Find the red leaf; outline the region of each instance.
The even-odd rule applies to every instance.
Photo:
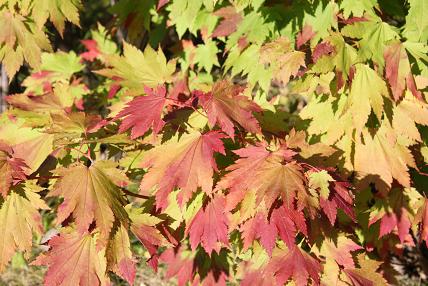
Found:
[[[239,24],[242,20],[242,17],[240,13],[237,13],[236,9],[232,6],[228,6],[220,9],[213,14],[219,17],[224,19],[220,21],[220,24],[216,27],[211,36],[212,37],[218,37],[227,36],[231,34],[236,31]]]
[[[348,189],[350,186],[350,184],[346,182],[335,181],[337,182],[333,182],[332,199],[336,204],[338,208],[342,209],[344,213],[348,215],[353,221],[356,221],[356,219],[353,207],[354,205],[354,201]]]
[[[426,245],[428,246],[428,199],[425,198],[422,206],[419,210],[417,215],[418,215],[421,224],[420,227],[420,236],[421,240],[425,240]]]
[[[131,285],[133,286],[136,272],[135,261],[132,255],[129,237],[127,228],[121,225],[112,232],[111,240],[109,240],[108,245],[106,251],[108,270],[111,270],[124,279]]]
[[[332,226],[335,224],[336,217],[337,213],[337,205],[335,201],[326,200],[322,198],[320,198],[320,205],[324,212],[328,218]]]
[[[277,232],[275,225],[267,221],[265,214],[259,212],[252,218],[251,218],[244,223],[241,228],[243,240],[243,249],[245,250],[249,248],[255,239],[259,239],[262,245],[271,256],[275,244]]]
[[[194,262],[192,258],[187,255],[183,255],[183,247],[181,247],[177,250],[170,248],[163,252],[160,257],[160,260],[164,262],[168,265],[166,276],[168,278],[176,277],[178,281],[178,286],[182,286],[186,285],[188,281],[192,281],[194,274],[194,265],[193,267]]]
[[[289,215],[287,213],[285,207],[281,207],[277,209],[276,209],[272,212],[271,221],[276,227],[279,235],[284,242],[286,243],[287,247],[292,248],[295,244],[296,227],[295,226],[293,221]]]
[[[264,145],[251,146],[234,151],[240,158],[232,165],[226,169],[231,172],[226,174],[218,184],[216,189],[230,189],[227,204],[227,209],[231,210],[241,201],[248,190],[255,190],[257,195],[257,202],[264,200],[268,208],[280,196],[287,206],[291,206],[296,198],[296,192],[299,192],[299,201],[299,207],[305,202],[300,200],[308,194],[305,187],[305,178],[301,167],[296,161],[292,161],[292,157],[297,153],[289,149],[283,147],[277,151],[269,152]]]
[[[100,51],[98,49],[97,42],[94,40],[81,40],[81,42],[85,47],[88,51],[81,54],[80,55],[81,58],[84,59],[88,61],[93,61],[100,55]]]
[[[299,32],[296,39],[296,43],[297,49],[301,49],[299,48],[304,45],[304,44],[312,39],[316,34],[312,29],[312,28],[310,25],[306,24],[305,25],[302,30],[302,31]]]
[[[381,237],[389,233],[396,227],[397,227],[399,237],[401,242],[404,242],[406,237],[409,232],[409,231],[411,224],[406,214],[403,211],[398,214],[394,213],[389,213],[384,216],[381,220],[379,237]]]
[[[226,281],[228,277],[224,272],[219,273],[218,277],[216,277],[216,274],[218,273],[213,273],[213,271],[210,271],[207,276],[206,276],[202,282],[202,285],[205,286],[226,286]]]
[[[331,240],[327,238],[323,244],[323,252],[324,256],[332,258],[336,261],[336,263],[344,267],[353,268],[355,267],[354,261],[351,252],[363,249],[362,247],[357,244],[352,240],[344,236],[339,236]]]
[[[312,58],[314,62],[317,62],[319,58],[320,58],[325,55],[328,55],[334,52],[335,50],[334,46],[327,42],[321,42],[323,43],[319,43],[314,49],[312,54]]]
[[[178,198],[180,204],[187,202],[199,186],[204,192],[208,194],[212,193],[213,178],[213,170],[217,169],[216,163],[213,157],[214,152],[225,154],[222,140],[225,136],[218,132],[212,131],[202,135],[198,132],[182,136],[178,141],[173,140],[172,142],[159,146],[147,152],[146,153],[142,162],[141,167],[149,169],[141,182],[140,189],[143,194],[150,194],[154,186],[158,186],[159,189],[156,194],[156,201],[158,208],[164,209],[167,205],[167,198],[169,193],[176,187],[181,189]]]
[[[404,207],[400,209],[397,209],[392,212],[389,212],[380,217],[376,217],[369,221],[369,226],[371,225],[380,219],[380,227],[379,238],[380,238],[390,233],[397,228],[399,238],[403,244],[409,232],[411,224],[406,211]]]
[[[143,135],[151,128],[153,129],[153,133],[156,134],[162,129],[165,123],[161,118],[166,99],[166,90],[165,86],[160,86],[155,89],[145,87],[146,96],[140,96],[135,98],[130,102],[127,105],[114,119],[124,118],[119,128],[119,132],[124,132],[132,127],[131,136],[132,140]]]
[[[5,144],[0,142],[0,172],[2,175],[0,182],[0,194],[5,198],[9,192],[9,188],[14,184],[18,182],[27,179],[25,174],[24,169],[28,168],[23,159],[17,158],[12,157],[13,152],[12,148]]]
[[[213,126],[217,123],[219,124],[222,130],[232,138],[234,137],[234,126],[233,121],[238,123],[248,131],[254,133],[260,133],[261,131],[259,124],[251,112],[259,112],[263,110],[258,105],[242,94],[243,86],[235,85],[226,80],[222,80],[214,84],[211,92],[198,94],[198,96],[202,106],[208,114],[209,124]]]
[[[262,271],[256,271],[246,274],[245,277],[241,282],[241,286],[252,286],[256,285],[257,286],[269,286],[276,285],[276,283],[275,278],[271,275],[262,273]]]
[[[277,284],[282,285],[286,282],[291,278],[294,280],[297,286],[302,286],[308,284],[308,279],[311,277],[315,285],[319,285],[319,275],[321,272],[322,268],[318,261],[307,253],[296,246],[293,246],[290,250],[278,257],[273,258],[271,262],[267,266],[266,273],[272,273],[276,278]]]
[[[159,10],[169,2],[169,0],[158,0],[157,9],[158,10]]]
[[[217,195],[211,200],[204,209],[200,209],[188,227],[187,233],[190,233],[190,242],[192,250],[195,250],[199,242],[210,256],[214,249],[218,254],[223,244],[224,245],[229,246],[228,237],[228,220],[225,213],[225,197]]]
[[[406,50],[405,49],[401,42],[397,42],[388,46],[385,50],[384,56],[385,60],[385,75],[390,85],[394,100],[396,101],[400,100],[403,96],[406,85],[416,98],[422,100],[422,95],[417,89],[415,84]]]
[[[106,260],[102,250],[97,245],[97,234],[82,234],[72,229],[67,229],[58,236],[54,237],[49,241],[50,251],[45,255],[39,256],[33,264],[38,265],[47,265],[48,269],[44,281],[44,285],[49,286],[79,285],[82,286],[109,285],[109,280],[106,274]]]
[[[121,87],[121,85],[114,83],[112,85],[111,83],[108,94],[108,99],[112,99],[120,89]]]

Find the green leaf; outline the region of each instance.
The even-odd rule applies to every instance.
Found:
[[[343,9],[343,14],[345,18],[349,18],[351,15],[355,17],[362,17],[367,12],[371,15],[375,14],[373,8],[377,5],[377,1],[375,0],[343,0],[340,5],[340,8]]]
[[[42,53],[42,63],[40,68],[41,70],[55,72],[57,75],[66,79],[70,79],[73,74],[82,71],[84,67],[80,62],[80,58],[76,54],[75,52],[71,51],[67,53],[60,51],[56,53]]]
[[[201,44],[196,47],[195,54],[195,59],[194,59],[198,64],[200,68],[204,68],[209,74],[211,71],[213,66],[219,66],[218,57],[217,59],[217,54],[219,51],[217,46],[215,42],[211,40],[210,40],[205,43],[206,44]]]
[[[152,87],[153,88],[166,82],[171,82],[172,78],[171,77],[175,70],[175,60],[168,61],[160,48],[157,52],[149,46],[147,46],[144,52],[129,44],[124,41],[124,51],[123,56],[113,55],[107,56],[105,57],[107,62],[111,67],[97,71],[97,73],[108,77],[114,79],[120,78],[120,84],[125,87],[127,87],[137,94],[144,94],[144,86]]]
[[[379,120],[381,120],[383,109],[384,101],[383,97],[388,97],[388,92],[385,81],[372,69],[368,65],[362,64],[357,64],[355,67],[355,73],[348,99],[347,104],[345,108],[345,112],[349,110],[352,115],[355,128],[359,134],[365,125],[367,121],[372,109]]]
[[[405,23],[403,34],[408,40],[417,42],[426,43],[428,40],[428,18],[426,14],[428,10],[428,2],[425,0],[409,0],[410,8],[407,16],[406,17],[406,25]]]

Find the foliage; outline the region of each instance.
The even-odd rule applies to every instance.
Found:
[[[0,271],[4,270],[16,251],[21,251],[32,264],[47,266],[45,285],[109,285],[111,272],[134,284],[136,257],[129,246],[133,238],[138,239],[150,255],[147,263],[156,270],[159,262],[166,264],[168,278],[175,277],[178,284],[227,285],[280,285],[293,281],[297,285],[385,285],[395,281],[388,256],[400,252],[404,246],[428,242],[428,202],[424,192],[427,184],[428,142],[428,29],[426,0],[392,1],[360,0],[321,1],[317,0],[276,1],[272,0],[120,0],[106,12],[116,15],[107,27],[99,24],[82,43],[86,50],[53,51],[49,39],[52,27],[62,36],[69,22],[79,27],[79,14],[85,13],[80,0],[0,0],[0,59],[11,80],[23,64],[30,66],[33,72],[21,83],[25,91],[8,96],[9,109],[1,115],[0,136]],[[31,245],[42,245],[45,250],[34,259]]]

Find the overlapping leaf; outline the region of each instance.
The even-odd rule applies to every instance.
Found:
[[[232,209],[243,199],[245,192],[255,189],[258,201],[264,200],[267,206],[271,206],[274,201],[280,196],[289,207],[298,197],[299,204],[303,205],[307,194],[305,187],[305,178],[302,167],[293,159],[295,152],[288,149],[282,148],[277,151],[273,152],[266,150],[266,146],[250,146],[233,152],[242,157],[226,169],[231,172],[226,174],[216,187],[218,189],[229,189],[231,193],[227,205],[227,209]]]
[[[0,197],[0,230],[2,234],[0,238],[0,272],[4,271],[7,264],[17,250],[30,254],[32,249],[32,234],[35,233],[41,235],[43,231],[42,222],[42,218],[38,211],[40,209],[48,209],[45,203],[36,192],[29,190],[23,190],[22,188],[18,188],[8,194],[6,198]]]
[[[226,80],[222,80],[214,84],[211,92],[200,94],[198,97],[201,102],[201,104],[208,115],[209,124],[213,126],[214,124],[218,123],[224,132],[233,138],[235,133],[234,128],[234,121],[250,132],[257,133],[261,132],[257,119],[253,116],[252,112],[259,112],[262,110],[258,105],[242,94],[243,90],[242,86],[234,85]]]
[[[124,118],[119,128],[119,132],[123,132],[128,129],[132,128],[131,137],[133,139],[143,135],[151,128],[156,135],[161,130],[165,123],[161,118],[163,109],[166,101],[166,90],[164,86],[160,86],[155,89],[145,88],[146,96],[137,97],[130,101],[124,109],[117,114],[116,118]]]
[[[159,208],[164,209],[167,205],[167,198],[169,194],[176,187],[181,189],[178,199],[181,204],[187,202],[198,187],[201,187],[203,192],[208,194],[212,193],[213,179],[213,173],[217,168],[216,163],[213,157],[215,151],[224,154],[224,148],[221,140],[225,136],[218,132],[212,131],[203,135],[198,132],[184,135],[180,138],[176,138],[171,140],[165,144],[158,146],[146,153],[140,167],[148,168],[148,171],[141,182],[140,191],[145,194],[150,194],[153,188],[159,189],[156,192],[156,201]]]
[[[33,264],[40,265],[47,265],[48,269],[45,277],[44,284],[50,286],[54,286],[65,285],[69,286],[76,285],[82,286],[99,285],[109,285],[110,281],[106,273],[107,262],[105,256],[105,248],[98,247],[99,233],[80,233],[71,228],[66,228],[61,231],[60,235],[52,238],[49,242],[51,249],[47,254],[41,254]]]
[[[64,198],[64,202],[59,206],[57,220],[58,224],[62,222],[72,215],[76,222],[77,230],[81,233],[85,233],[88,229],[91,223],[95,220],[97,226],[101,233],[100,238],[106,240],[110,232],[116,219],[127,224],[128,216],[124,208],[124,199],[120,193],[120,189],[114,182],[111,175],[108,170],[116,167],[113,162],[105,161],[98,161],[88,167],[80,163],[73,164],[67,168],[57,169],[56,172],[61,177],[49,194],[51,196],[60,196]],[[115,172],[120,172],[114,168]]]

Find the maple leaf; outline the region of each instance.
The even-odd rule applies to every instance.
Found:
[[[138,95],[144,93],[144,87],[147,86],[153,88],[168,82],[171,82],[171,76],[175,70],[175,61],[169,61],[168,63],[161,49],[157,52],[150,47],[150,44],[144,51],[144,53],[135,47],[125,42],[123,48],[123,56],[119,56],[114,54],[110,55],[105,55],[105,61],[112,67],[106,69],[98,70],[97,73],[112,79],[120,78],[120,83],[122,86],[130,88],[131,91]]]
[[[396,42],[390,45],[385,49],[384,56],[386,65],[386,69],[385,75],[389,82],[392,91],[393,97],[395,101],[399,101],[402,97],[407,83],[408,88],[415,86],[413,75],[412,76],[409,60],[404,46],[400,42]],[[421,93],[417,89],[413,88],[411,90],[414,96],[419,99],[423,99]]]
[[[428,246],[428,199],[424,198],[421,206],[418,211],[416,216],[415,221],[420,223],[419,230],[420,234],[420,238],[421,240],[425,240],[426,245]]]
[[[411,143],[422,142],[421,133],[417,127],[417,124],[428,126],[428,106],[421,101],[409,95],[405,95],[403,99],[395,106],[393,111],[392,126],[398,138],[399,137],[405,138],[406,141],[410,140],[409,145],[413,145]]]
[[[335,260],[337,264],[346,268],[354,268],[355,265],[352,256],[351,252],[363,249],[362,247],[357,244],[352,240],[343,235],[339,235],[332,239],[325,239],[320,249],[320,253],[324,256]]]
[[[88,61],[93,61],[100,55],[100,51],[98,49],[97,42],[94,40],[81,40],[81,42],[85,47],[88,51],[80,54],[81,55],[79,56]]]
[[[369,259],[365,259],[365,255],[360,253],[357,257],[360,268],[345,268],[344,272],[350,281],[353,285],[370,286],[384,286],[388,285],[388,284],[382,275],[377,270],[382,263],[374,260]]]
[[[198,65],[199,69],[203,68],[209,73],[211,73],[212,67],[215,66],[220,66],[219,62],[218,61],[217,54],[219,51],[215,41],[211,40],[207,40],[204,44],[199,44],[194,51],[194,61],[199,64]]]
[[[197,31],[197,23],[196,19],[198,15],[201,10],[203,2],[201,1],[182,0],[184,1],[178,2],[173,1],[167,8],[169,12],[169,18],[171,21],[171,25],[175,25],[175,29],[179,37],[182,38],[185,32],[188,30],[191,32]],[[207,1],[203,4],[208,5],[211,1]]]
[[[110,285],[110,281],[106,273],[106,267],[105,248],[98,245],[99,233],[80,233],[69,227],[63,229],[59,235],[52,238],[49,242],[50,250],[45,254],[40,255],[33,263],[33,265],[46,265],[48,268],[44,281],[44,285],[49,286],[68,286],[77,285],[81,286],[106,285]]]
[[[272,251],[275,245],[276,238],[277,232],[275,225],[268,222],[264,213],[259,212],[253,217],[248,220],[241,226],[240,230],[242,231],[243,243],[243,251],[249,248],[255,239],[259,238],[260,242],[269,254],[272,255]]]
[[[17,249],[28,254],[31,253],[33,232],[41,236],[43,231],[41,214],[37,211],[40,209],[49,209],[37,193],[27,189],[25,191],[21,188],[17,187],[15,190],[10,192],[4,199],[0,195],[0,230],[2,234],[0,237],[0,272],[4,271],[7,264]]]
[[[52,123],[51,127],[46,130],[45,132],[50,134],[54,134],[58,137],[74,138],[83,136],[81,134],[87,135],[93,133],[97,131],[104,126],[108,124],[107,121],[102,119],[101,116],[92,114],[87,114],[83,112],[73,112],[71,113],[60,112],[56,113],[51,113],[50,115]]]
[[[305,53],[300,51],[294,51],[291,49],[291,45],[290,41],[286,38],[281,37],[272,42],[266,44],[261,48],[260,53],[260,60],[262,64],[269,64],[275,75],[275,77],[282,81],[285,86],[289,81],[291,76],[296,77],[300,68],[306,66],[305,61]]]
[[[201,208],[189,225],[186,231],[189,235],[191,248],[195,250],[200,243],[205,250],[210,255],[213,250],[219,253],[222,245],[229,246],[228,235],[228,220],[225,213],[225,209],[226,201],[224,197],[220,195],[216,195],[204,208]]]
[[[41,28],[49,18],[50,20],[61,35],[62,36],[64,31],[65,21],[67,20],[80,27],[79,15],[78,11],[81,6],[80,0],[66,1],[44,0],[35,0],[33,4],[33,11],[32,15],[38,27]]]
[[[213,32],[211,36],[212,37],[219,37],[228,36],[237,30],[238,26],[242,20],[242,18],[241,14],[236,11],[235,7],[230,6],[226,6],[214,12],[214,15],[219,16],[217,17],[223,18]]]
[[[156,89],[144,88],[146,96],[139,96],[128,102],[126,107],[116,115],[115,119],[122,118],[123,119],[119,128],[119,132],[123,132],[131,128],[132,128],[131,135],[131,140],[144,135],[151,127],[155,135],[161,130],[165,123],[161,118],[163,109],[166,101],[166,90],[165,86],[158,86]]]
[[[373,9],[376,5],[376,1],[370,0],[365,0],[356,2],[349,0],[345,0],[341,2],[340,7],[343,11],[343,16],[347,19],[349,18],[351,14],[355,17],[361,17],[365,14],[363,13],[368,13],[372,15],[376,14],[375,13]]]
[[[357,64],[355,67],[355,74],[352,83],[345,111],[349,110],[352,115],[355,127],[358,133],[360,133],[367,121],[372,109],[379,120],[381,120],[383,111],[383,96],[388,97],[388,91],[385,83],[381,77],[372,69],[368,65],[362,64]]]
[[[23,159],[28,168],[23,169],[27,175],[29,175],[37,170],[53,150],[53,135],[46,134],[39,131],[39,130],[23,126],[23,121],[18,122],[6,121],[0,127],[0,140],[12,147],[13,151],[13,157]]]
[[[308,285],[308,280],[310,277],[315,285],[319,285],[319,275],[321,272],[322,268],[317,259],[314,258],[297,246],[294,246],[286,251],[282,251],[278,256],[273,258],[266,267],[266,271],[273,274],[276,279],[278,285],[282,285],[291,278],[293,279],[297,286]]]
[[[165,239],[160,232],[156,227],[161,221],[159,218],[152,216],[148,213],[144,213],[142,209],[132,208],[131,205],[127,205],[126,210],[128,213],[131,223],[130,228],[132,232],[144,246],[148,251],[151,256],[149,261],[155,270],[156,269],[158,261],[157,251],[159,246],[169,246]]]
[[[353,209],[353,198],[349,192],[348,188],[351,186],[348,182],[337,181],[325,170],[315,172],[310,172],[309,177],[309,187],[315,190],[319,190],[320,194],[319,200],[319,204],[321,208],[328,218],[332,226],[335,224],[338,208],[342,209],[351,219],[355,221],[355,215]]]
[[[69,80],[72,76],[74,74],[84,69],[85,66],[80,62],[81,60],[74,51],[66,52],[58,51],[54,53],[42,53],[42,62],[40,68],[43,71],[47,71],[51,73],[52,80],[56,80],[60,81]]]
[[[31,91],[27,93],[17,94],[7,97],[6,99],[9,104],[21,110],[29,111],[33,117],[35,112],[41,118],[52,113],[63,113],[70,110],[74,103],[77,105],[77,101],[80,100],[85,93],[85,87],[81,85],[76,85],[60,82],[52,84],[52,89],[42,95],[35,96],[31,94]]]
[[[275,209],[272,213],[270,222],[276,227],[277,232],[282,240],[283,240],[290,249],[295,246],[295,237],[297,232],[297,228],[303,233],[307,236],[307,229],[306,222],[304,217],[303,212],[292,209],[285,206]]]
[[[202,106],[208,115],[208,120],[210,125],[213,126],[217,123],[219,124],[222,130],[232,138],[234,137],[234,121],[236,122],[250,132],[255,133],[260,133],[261,131],[259,124],[251,112],[259,112],[263,110],[255,103],[245,96],[241,94],[243,90],[243,86],[235,85],[226,80],[222,80],[215,83],[212,88],[212,91],[207,93],[199,93],[198,97]]]
[[[196,253],[188,251],[182,246],[177,249],[170,248],[163,252],[160,257],[160,260],[166,263],[168,266],[166,274],[166,278],[177,277],[178,286],[182,286],[186,285],[188,281],[192,281],[195,271],[193,259]]]
[[[413,207],[410,203],[412,197],[412,193],[411,189],[406,189],[402,190],[398,189],[393,189],[386,200],[382,200],[373,206],[374,209],[371,211],[369,219],[369,226],[380,220],[380,225],[379,238],[390,233],[395,229],[397,229],[399,239],[403,244],[406,238],[409,233],[411,225],[411,221],[413,220]]]
[[[306,24],[303,28],[298,34],[296,38],[296,45],[297,49],[298,49],[313,38],[315,35],[315,33],[310,25]]]
[[[94,219],[101,234],[101,238],[107,238],[113,225],[115,218],[122,222],[126,223],[129,217],[123,207],[124,200],[117,185],[112,180],[111,168],[115,165],[110,161],[97,161],[88,167],[80,163],[76,163],[66,168],[55,169],[55,173],[61,176],[48,196],[60,196],[64,198],[64,202],[59,206],[57,214],[57,222],[61,224],[71,213],[75,219],[77,228],[80,233],[85,233]]]
[[[25,163],[22,159],[16,158],[13,157],[13,151],[11,147],[5,144],[0,142],[0,171],[2,175],[2,178],[0,182],[0,193],[5,199],[7,195],[11,186],[17,182],[25,180],[26,176],[24,171],[27,167]]]
[[[212,192],[213,180],[213,170],[217,169],[215,161],[213,157],[214,152],[218,152],[225,155],[224,148],[221,139],[225,136],[218,132],[213,131],[203,134],[196,132],[182,136],[180,139],[176,138],[147,152],[141,164],[141,168],[149,168],[142,181],[141,180],[140,191],[144,194],[149,194],[155,185],[158,189],[156,193],[156,201],[158,208],[164,209],[167,205],[167,198],[169,193],[176,187],[182,189],[177,198],[181,204],[187,202],[198,187],[201,187],[203,192],[209,194]]]
[[[330,182],[334,180],[326,170],[322,170],[318,172],[311,172],[309,175],[309,187],[315,189],[319,189],[321,198],[326,199],[329,197],[330,192],[329,188]]]
[[[359,177],[363,183],[371,180],[375,181],[377,187],[382,190],[387,186],[391,186],[393,178],[397,180],[402,185],[406,187],[410,187],[410,177],[408,173],[408,166],[412,167],[416,166],[414,160],[409,150],[397,141],[390,126],[388,126],[385,121],[374,136],[367,131],[363,132],[364,143],[357,143],[355,146],[355,160],[354,165]],[[372,164],[374,159],[377,164]]]
[[[342,209],[344,213],[348,215],[353,221],[356,221],[355,211],[353,210],[354,206],[354,197],[350,191],[351,184],[347,182],[337,181],[333,183],[333,187],[331,193],[329,201],[328,199],[329,204],[331,201],[338,209]],[[329,219],[332,225],[334,226],[335,216],[329,215],[326,209],[323,206],[323,211],[325,212]],[[320,203],[322,206],[322,199]],[[337,214],[337,208],[336,211]]]
[[[323,41],[323,42],[316,46],[313,52],[313,58],[316,63],[312,69],[313,71],[318,72],[325,72],[332,71],[335,67],[335,71],[338,78],[338,90],[342,87],[344,83],[343,82],[349,78],[352,65],[358,62],[356,49],[347,43],[341,34],[337,33],[333,33]]]
[[[326,260],[324,264],[323,265],[323,273],[321,277],[321,285],[326,285],[345,286],[349,286],[349,283],[344,282],[343,279],[340,279],[341,274],[341,270],[338,264],[332,259],[326,258]]]
[[[112,237],[109,241],[106,248],[107,268],[120,276],[130,283],[133,286],[136,272],[135,261],[132,255],[130,247],[130,242],[127,229],[122,225],[120,225],[112,231]]]
[[[34,68],[39,68],[41,61],[41,54],[42,50],[51,51],[51,47],[48,39],[46,35],[42,30],[37,28],[33,22],[27,20],[19,14],[10,12],[6,9],[0,11],[0,27],[2,27],[0,34],[0,60],[4,66],[10,79],[11,80],[25,60],[27,62]]]
[[[409,11],[406,17],[406,23],[404,27],[403,35],[408,39],[412,41],[419,42],[423,43],[428,41],[428,21],[424,14],[427,9],[427,2],[422,0],[409,0],[410,7]]]
[[[95,60],[96,58],[105,63],[104,55],[109,55],[117,53],[117,45],[111,38],[107,30],[102,25],[98,23],[96,30],[91,31],[91,39],[87,40],[83,40],[81,41],[87,50],[87,51],[80,54],[81,58],[86,60],[91,61]]]
[[[251,146],[234,151],[240,158],[232,165],[225,169],[230,172],[223,177],[216,187],[216,189],[229,189],[230,193],[228,196],[227,209],[232,210],[244,196],[246,191],[255,190],[258,203],[263,199],[269,208],[280,195],[287,206],[291,206],[298,194],[301,204],[303,203],[306,192],[305,185],[305,179],[302,167],[296,162],[291,159],[296,153],[292,150],[283,148],[277,151],[273,152],[268,151],[262,144],[258,146]]]
[[[387,23],[380,21],[378,17],[374,17],[373,20],[369,21],[356,22],[351,25],[347,25],[341,30],[341,34],[346,37],[356,38],[360,38],[358,54],[359,61],[365,61],[370,59],[376,63],[380,68],[382,70],[384,66],[384,50],[387,43],[393,40],[399,39],[400,37],[395,28]]]
[[[323,56],[327,56],[331,54],[335,51],[335,47],[328,42],[321,42],[323,43],[319,43],[313,50],[312,54],[312,58],[315,63]]]

